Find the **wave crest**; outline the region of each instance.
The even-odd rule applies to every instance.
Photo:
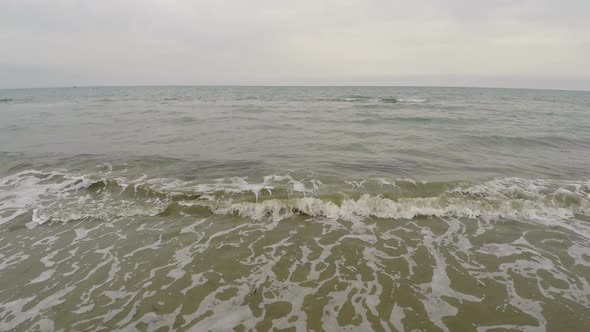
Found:
[[[369,217],[373,217],[385,219],[412,219],[418,217],[449,217],[493,219],[506,218],[514,219],[569,218],[573,217],[577,214],[588,214],[590,207],[587,201],[579,205],[561,204],[557,201],[537,201],[518,199],[500,201],[468,200],[457,198],[442,198],[438,197],[422,198],[409,198],[396,200],[365,194],[357,200],[350,199],[345,200],[339,205],[333,202],[310,197],[281,200],[276,198],[259,202],[243,202],[224,204],[210,207],[212,212],[218,214],[233,214],[256,220],[260,220],[266,217],[270,217],[274,220],[281,220],[302,214],[314,217],[324,217],[352,221],[356,221]]]
[[[572,218],[578,215],[590,215],[590,181],[560,181],[514,178],[500,178],[477,184],[462,182],[422,182],[409,179],[365,179],[360,181],[322,182],[319,178],[297,179],[289,175],[267,175],[260,182],[249,181],[247,177],[236,177],[206,182],[195,180],[189,181],[167,178],[149,178],[145,176],[132,180],[122,177],[97,177],[90,175],[77,175],[62,171],[45,172],[35,171],[24,171],[0,179],[0,225],[31,211],[33,223],[42,224],[48,221],[64,221],[92,218],[106,220],[122,217],[143,216],[154,216],[159,214],[204,212],[232,215],[259,220],[266,218],[280,220],[299,215],[354,221],[370,217],[388,219],[410,219],[418,217],[452,217],[494,219],[509,218],[518,220],[548,218],[559,219]]]

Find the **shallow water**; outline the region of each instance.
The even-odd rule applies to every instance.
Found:
[[[59,89],[0,90],[0,330],[275,330],[496,331],[583,331],[590,322],[590,153],[590,92],[444,88],[367,88],[123,87]]]

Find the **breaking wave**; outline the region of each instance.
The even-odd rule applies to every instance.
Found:
[[[243,202],[211,207],[213,212],[219,214],[233,214],[258,220],[268,216],[276,220],[280,220],[300,214],[304,214],[315,217],[319,216],[352,221],[368,217],[373,217],[385,219],[411,219],[422,216],[445,217],[456,217],[494,219],[504,218],[517,219],[558,218],[570,218],[577,214],[587,214],[590,207],[587,203],[582,206],[565,206],[552,202],[517,200],[495,201],[452,199],[448,199],[437,197],[393,200],[377,196],[366,194],[356,200],[352,199],[345,200],[340,204],[311,197],[284,200],[272,199],[260,202]]]
[[[477,184],[462,182],[420,182],[410,179],[367,179],[360,181],[322,182],[322,179],[296,179],[289,175],[268,175],[257,181],[249,181],[247,177],[236,177],[205,182],[197,180],[190,181],[168,178],[150,178],[98,177],[94,175],[77,175],[62,171],[44,172],[31,170],[0,178],[0,224],[28,215],[35,226],[50,221],[65,221],[91,218],[106,220],[122,217],[155,216],[164,213],[193,213],[196,206],[198,213],[235,215],[256,220],[266,219],[281,220],[300,215],[354,221],[370,217],[388,219],[412,219],[418,217],[454,217],[493,220],[506,218],[520,220],[573,218],[577,215],[590,215],[590,181],[566,181],[514,178],[500,178]]]

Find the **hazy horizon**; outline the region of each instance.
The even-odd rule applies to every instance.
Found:
[[[0,87],[0,90],[8,91],[12,90],[59,89],[86,88],[171,88],[176,87],[180,88],[195,87],[211,88],[215,87],[224,88],[290,88],[424,88],[443,89],[447,88],[452,89],[487,89],[510,90],[534,90],[581,92],[590,92],[590,89],[572,89],[562,88],[540,87],[536,88],[524,87],[500,86],[474,86],[452,85],[299,85],[295,84],[289,85],[256,85],[224,84],[180,84],[140,85],[83,85],[61,86],[42,86],[20,87]]]
[[[554,1],[496,1],[492,3],[473,3],[465,0],[445,1],[424,0],[411,3],[383,1],[338,1],[283,3],[259,0],[246,3],[235,1],[220,3],[201,1],[138,0],[89,2],[65,0],[57,2],[8,0],[0,3],[0,43],[4,46],[0,58],[0,88],[66,87],[71,86],[203,86],[207,85],[242,86],[420,86],[518,88],[590,91],[590,38],[585,32],[590,30],[590,23],[584,15],[590,8],[590,3],[573,0],[558,3]]]

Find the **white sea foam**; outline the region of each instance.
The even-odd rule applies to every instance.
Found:
[[[65,301],[65,296],[73,290],[74,286],[69,286],[46,297],[38,302],[33,306],[26,306],[33,301],[35,297],[17,299],[11,302],[7,302],[0,304],[0,309],[5,315],[4,317],[12,316],[14,318],[8,321],[6,320],[0,322],[0,330],[6,331],[13,330],[22,323],[35,317],[52,307],[57,305]]]
[[[61,171],[43,172],[32,170],[27,170],[0,179],[0,212],[4,215],[8,214],[8,216],[0,217],[0,224],[7,222],[26,212],[43,204],[49,204],[53,203],[57,200],[65,198],[80,189],[86,187],[90,184],[90,180],[80,176],[75,176]],[[34,215],[40,222],[41,218]]]
[[[52,270],[47,270],[42,272],[38,277],[32,280],[31,280],[30,284],[33,284],[43,282],[51,278],[53,275],[55,271],[56,270],[50,269]]]
[[[551,300],[563,299],[588,306],[589,287],[584,276],[577,276],[563,264],[573,264],[581,268],[590,264],[586,240],[572,235],[572,240],[553,240],[552,233],[566,233],[558,227],[550,227],[548,241],[559,241],[572,259],[563,259],[541,249],[539,243],[528,242],[526,235],[510,243],[498,241],[492,236],[470,242],[477,229],[472,220],[458,219],[476,217],[484,232],[495,231],[487,226],[501,224],[485,220],[509,216],[513,219],[534,221],[533,230],[544,224],[585,232],[577,223],[566,220],[586,204],[586,188],[565,183],[535,180],[535,184],[499,179],[487,184],[462,186],[463,190],[448,190],[434,197],[405,197],[354,193],[354,198],[323,198],[293,190],[295,197],[283,199],[261,196],[254,202],[249,188],[246,195],[233,195],[211,200],[183,199],[181,207],[188,213],[181,217],[183,224],[174,224],[179,235],[170,240],[166,234],[166,222],[131,222],[123,228],[136,239],[140,233],[145,241],[117,241],[116,223],[77,223],[65,233],[37,236],[33,245],[37,251],[67,244],[61,251],[47,251],[40,261],[46,269],[30,276],[25,282],[46,288],[63,280],[69,285],[88,285],[71,311],[76,320],[75,330],[91,324],[108,325],[124,330],[142,329],[149,330],[177,328],[190,330],[231,329],[239,324],[251,331],[272,316],[272,327],[306,329],[311,317],[326,330],[405,329],[416,315],[423,321],[429,320],[443,330],[452,330],[448,318],[464,312],[462,304],[487,306],[490,300],[476,288],[460,287],[451,271],[461,272],[467,281],[481,286],[493,281],[507,288],[505,303],[531,317],[531,325],[513,327],[525,330],[543,329],[547,324],[542,301],[521,296],[514,275],[529,279],[539,287],[538,296]],[[191,202],[210,207],[213,212],[238,214],[248,218],[236,223],[214,216],[196,219],[190,213]],[[159,311],[152,309],[159,291],[198,299]],[[363,183],[365,191],[374,190],[382,181],[389,191],[409,187],[410,181],[382,179]],[[232,268],[237,263],[244,274],[235,274],[215,264],[201,264],[210,258],[222,260],[236,247],[240,263],[232,257],[225,261]],[[368,217],[392,219],[410,219],[417,216],[438,216],[441,220],[389,223],[362,220]],[[296,222],[288,232],[283,232],[288,222],[277,222],[298,214],[309,215],[305,222]],[[287,177],[253,182],[295,188]],[[400,291],[416,294],[416,304],[396,300]],[[96,265],[87,266],[75,259],[99,254]],[[59,300],[37,313],[34,317],[49,316]],[[9,313],[20,313],[11,301],[0,306]],[[10,265],[20,259],[7,253],[0,260]],[[310,300],[318,302],[317,316],[310,311]],[[312,182],[300,180],[308,191],[314,188]],[[156,253],[160,256],[154,265],[147,259]],[[486,262],[498,258],[500,263],[490,268]],[[271,306],[280,301],[284,306],[277,312]],[[343,315],[350,312],[355,317],[353,322]],[[8,318],[1,326],[14,327]],[[318,231],[306,233],[307,226]],[[113,242],[101,240],[110,235]],[[63,236],[73,241],[58,241]],[[417,181],[416,187],[428,185]],[[232,183],[226,179],[215,183]],[[492,327],[479,326],[482,331]]]
[[[424,188],[430,184],[409,179],[397,179],[393,180],[382,178],[343,181],[340,185],[327,186],[318,179],[303,180],[294,178],[290,175],[270,175],[263,177],[262,181],[248,181],[247,177],[236,177],[207,182],[160,178],[147,179],[146,175],[132,181],[124,178],[94,179],[88,175],[76,175],[61,171],[48,172],[25,171],[0,179],[0,223],[5,223],[28,211],[32,212],[32,225],[40,225],[50,220],[59,221],[79,220],[89,218],[110,220],[122,217],[145,216],[155,216],[165,211],[171,202],[181,195],[198,195],[198,199],[178,200],[180,206],[200,205],[209,208],[214,214],[235,214],[256,220],[269,217],[277,221],[300,214],[346,220],[357,220],[369,217],[392,219],[410,219],[421,216],[478,218],[489,219],[509,218],[516,219],[561,219],[572,218],[577,214],[590,215],[590,181],[557,181],[515,178],[501,178],[478,184],[455,184],[445,191],[433,191],[433,197],[404,197],[403,190],[409,185]],[[335,201],[316,196],[324,190],[343,190],[346,183],[349,189],[363,194],[355,199],[344,196],[337,192],[331,193],[343,198]],[[289,198],[273,198],[273,191],[281,187],[288,192]],[[244,193],[253,193],[255,201],[245,201],[241,198]],[[90,188],[93,184],[100,184],[96,193],[81,190]],[[399,194],[399,198],[387,198],[387,193]],[[132,196],[123,192],[133,187]],[[380,188],[380,192],[370,192],[369,188]],[[76,236],[80,239],[86,235],[79,232]],[[148,194],[141,194],[140,191],[148,190]]]
[[[410,219],[421,216],[478,218],[491,219],[507,218],[518,219],[557,219],[572,218],[576,214],[587,214],[590,206],[586,200],[582,205],[575,207],[560,206],[551,202],[515,199],[499,200],[468,200],[460,198],[443,198],[439,197],[421,198],[401,198],[396,200],[365,194],[356,200],[352,199],[343,200],[341,204],[310,197],[287,199],[273,199],[257,202],[248,202],[224,203],[210,207],[215,214],[236,214],[250,219],[260,220],[266,217],[270,217],[275,220],[282,220],[299,214],[303,214],[315,217],[323,217],[353,221],[368,217],[372,217],[388,219]]]

